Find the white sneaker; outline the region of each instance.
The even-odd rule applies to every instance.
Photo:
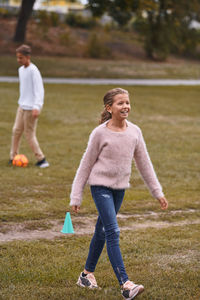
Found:
[[[143,285],[139,285],[135,284],[131,281],[127,281],[123,284],[121,292],[123,297],[125,298],[123,299],[130,300],[134,298],[138,295],[144,291],[144,287]]]
[[[85,287],[92,289],[98,288],[98,286],[95,278],[93,274],[94,273],[90,273],[85,276],[82,276],[82,271],[78,279],[77,284],[78,286]]]
[[[36,167],[37,166],[41,168],[44,168],[49,167],[49,163],[47,162],[45,158],[41,160],[36,163]]]
[[[41,163],[39,167],[41,168],[45,168],[49,167],[49,163],[46,161],[42,163],[42,165]]]

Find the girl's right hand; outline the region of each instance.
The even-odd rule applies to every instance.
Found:
[[[80,206],[74,205],[76,206],[72,206],[72,210],[76,213],[78,213],[79,209],[80,211]]]
[[[168,208],[168,202],[166,198],[164,197],[162,197],[157,200],[160,202],[161,208],[162,209],[164,210]]]

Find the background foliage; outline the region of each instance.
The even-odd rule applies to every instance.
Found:
[[[143,1],[137,0],[130,1],[128,0],[113,0],[115,1],[108,0],[104,1],[96,0],[89,0],[89,6],[93,13],[95,15],[99,16],[106,12],[108,12],[120,26],[124,26],[133,17],[135,17],[134,25],[138,32],[144,36],[144,46],[147,56],[153,59],[162,60],[166,59],[170,53],[186,54],[191,56],[195,55],[195,51],[200,40],[200,34],[197,30],[190,27],[192,21],[200,19],[199,13],[200,9],[200,2],[196,0],[187,1],[187,0],[147,0]]]

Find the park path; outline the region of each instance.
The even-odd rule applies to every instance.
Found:
[[[102,78],[104,79],[90,78],[43,78],[44,83],[63,84],[71,84],[92,85],[116,85],[143,86],[189,86],[200,85],[200,80],[190,79],[110,79]],[[18,77],[8,76],[0,76],[0,82],[4,82],[13,83],[18,82]]]
[[[42,239],[51,240],[62,237],[69,238],[72,234],[65,234],[61,233],[62,228],[63,226],[64,220],[37,220],[33,221],[26,221],[21,223],[9,222],[0,225],[0,243],[3,243],[20,240],[37,240]],[[121,232],[126,230],[133,231],[143,230],[149,228],[163,228],[181,226],[196,224],[200,225],[200,220],[196,218],[184,218],[184,220],[176,221],[162,221],[159,219],[163,213],[148,212],[143,214],[118,214],[118,220]],[[71,217],[74,230],[76,235],[87,235],[93,233],[97,217],[96,215],[83,216],[73,215]],[[180,210],[164,213],[170,216],[179,216],[183,213],[189,217],[198,211],[193,209],[189,209],[184,211]]]

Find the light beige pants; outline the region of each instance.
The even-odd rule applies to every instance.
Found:
[[[16,115],[16,117],[12,132],[12,137],[10,155],[10,159],[13,159],[16,154],[18,154],[20,144],[20,140],[23,132],[28,143],[34,153],[37,160],[38,161],[42,160],[44,157],[44,155],[40,148],[39,144],[36,137],[37,119],[32,116],[32,111],[30,110],[24,110],[21,108],[19,106]]]

